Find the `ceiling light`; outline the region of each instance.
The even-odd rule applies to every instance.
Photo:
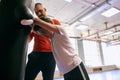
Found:
[[[107,36],[103,36],[99,38],[103,39],[107,39],[109,37]]]
[[[72,0],[66,0],[64,1],[71,2],[72,2]]]
[[[88,15],[87,15],[84,17],[80,19],[80,21],[84,21],[96,14],[95,12],[93,13],[92,13]]]
[[[112,31],[104,31],[106,32],[102,32],[101,34],[108,35],[108,34],[112,34],[114,32]]]
[[[120,35],[120,32],[116,32],[111,35]]]
[[[79,24],[81,25],[76,26],[76,29],[82,30],[88,28],[88,25],[83,24]]]
[[[101,14],[102,15],[106,17],[110,17],[120,12],[118,9],[112,7],[112,8],[109,9]]]
[[[80,21],[84,21],[95,15],[99,12],[104,11],[102,10],[110,6],[108,3],[106,3],[102,5],[97,8],[96,7],[93,11],[81,18],[80,17]],[[118,1],[116,0],[112,0],[108,2],[112,4]]]
[[[82,30],[88,28],[89,26],[78,21],[76,21],[76,22],[71,25],[71,26],[76,28],[77,29]]]

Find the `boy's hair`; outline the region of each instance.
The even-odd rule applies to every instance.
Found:
[[[42,20],[49,23],[53,24],[53,23],[50,18],[46,18],[42,17],[43,18],[39,18]],[[37,30],[41,29],[41,27],[37,25],[34,26],[34,31],[39,31]]]

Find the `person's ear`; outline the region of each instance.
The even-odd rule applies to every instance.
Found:
[[[46,10],[48,9],[44,8],[45,11],[48,11]]]
[[[36,11],[35,7],[34,9],[34,13]]]

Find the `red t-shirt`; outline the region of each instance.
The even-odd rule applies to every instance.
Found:
[[[36,33],[31,33],[30,35],[30,39],[31,41],[34,36],[34,42],[33,51],[36,52],[52,52],[51,45],[51,43],[49,39],[43,36],[35,34]],[[61,25],[59,21],[56,19],[52,19],[54,24],[59,25]]]

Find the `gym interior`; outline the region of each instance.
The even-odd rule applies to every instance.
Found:
[[[68,34],[71,43],[73,47],[83,61],[84,63],[90,78],[90,80],[120,80],[120,27],[120,0],[12,0],[0,0],[0,28],[1,26],[0,33],[0,38],[1,36],[0,42],[1,52],[2,52],[0,60],[2,65],[0,67],[1,71],[3,74],[1,75],[1,79],[6,80],[23,80],[25,64],[27,63],[27,55],[32,51],[34,42],[33,40],[29,43],[27,43],[28,36],[30,32],[30,30],[28,27],[23,29],[19,23],[18,25],[19,19],[24,18],[28,18],[25,16],[20,16],[22,15],[21,10],[23,10],[20,6],[25,1],[26,7],[28,7],[34,14],[34,5],[37,1],[41,3],[46,7],[47,11],[47,15],[52,18],[57,18],[61,22],[65,29]],[[56,66],[54,77],[54,80],[64,80],[63,78],[63,74],[60,73],[58,67]],[[37,75],[36,80],[42,80],[41,72]],[[8,77],[3,77],[6,76]]]
[[[120,15],[120,4],[119,6],[120,1],[118,0],[54,0],[50,1],[44,0],[36,0],[36,2],[40,2],[44,4],[47,8],[48,14],[50,17],[54,17],[60,20],[65,27],[66,31],[67,31],[71,42],[75,50],[79,55],[82,59],[85,64],[90,77],[90,80],[120,80],[119,73],[120,75],[120,62],[119,64],[120,56],[120,35],[119,37],[120,31],[119,33],[120,27],[120,18],[119,20]],[[56,69],[54,77],[55,77],[55,80],[64,80],[62,74],[60,74],[59,70],[56,65]],[[110,16],[108,15],[113,13],[105,13],[106,12],[113,8],[118,9],[119,11],[115,14]],[[33,44],[35,42],[31,41],[28,51],[28,53],[32,50]],[[36,78],[36,80],[41,80],[41,74],[40,72]],[[107,15],[105,16],[104,14],[105,14]],[[59,2],[59,6],[58,4]]]

